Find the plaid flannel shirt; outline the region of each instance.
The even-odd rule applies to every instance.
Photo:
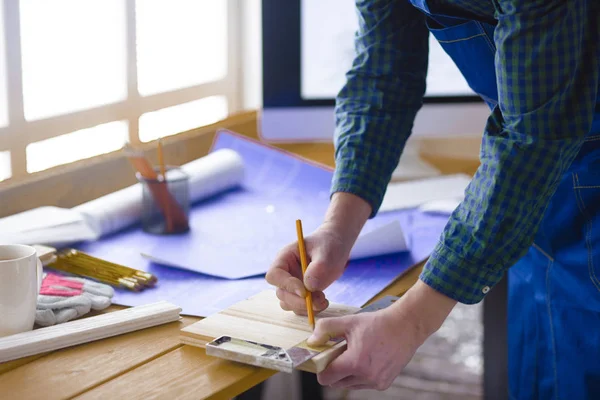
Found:
[[[599,74],[600,12],[595,0],[428,0],[429,7],[487,22],[495,21],[496,66],[498,101],[482,131],[481,163],[465,194],[465,199],[452,215],[420,277],[425,283],[456,300],[465,303],[478,303],[513,264],[526,253],[531,244],[546,207],[562,175],[570,165],[591,127],[595,109]],[[356,0],[359,28],[355,40],[357,55],[336,101],[335,170],[331,191],[357,194],[368,202],[376,215],[392,173],[396,166],[425,94],[428,54],[428,31],[425,24],[425,15],[407,0]]]

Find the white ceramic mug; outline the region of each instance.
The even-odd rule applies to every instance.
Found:
[[[43,274],[42,264],[39,259],[35,248],[27,245],[0,245],[0,337],[32,330],[34,325],[38,295],[40,290]]]

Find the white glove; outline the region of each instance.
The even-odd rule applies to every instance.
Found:
[[[111,304],[111,300],[114,294],[114,290],[111,286],[96,282],[86,279],[62,276],[53,273],[49,273],[44,275],[38,300],[35,323],[41,326],[49,326],[65,322],[82,316],[88,313],[92,310],[101,310],[106,308]]]

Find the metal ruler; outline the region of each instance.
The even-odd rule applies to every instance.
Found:
[[[217,357],[234,361],[280,371],[290,373],[297,367],[330,347],[318,348],[312,348],[307,345],[305,341],[287,349],[280,347],[270,345],[227,336],[220,336],[206,345],[206,354]],[[387,296],[356,312],[356,314],[375,311],[383,309],[391,305],[400,298],[393,296]],[[339,343],[345,339],[341,338],[333,341]]]

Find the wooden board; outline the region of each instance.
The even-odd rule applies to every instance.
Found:
[[[159,302],[94,316],[8,336],[0,339],[0,362],[5,362],[36,355],[126,333],[176,321],[180,319],[181,308],[165,301]]]
[[[13,366],[13,369],[0,375],[0,393],[5,393],[9,399],[33,399],[56,400],[70,398],[90,390],[120,376],[125,376],[129,372],[180,347],[178,333],[181,328],[196,321],[196,319],[185,317],[179,321],[101,340],[53,352],[25,365],[17,366],[14,361],[0,366]],[[105,393],[105,398],[122,398],[117,391],[109,395]],[[154,376],[163,374],[164,370],[154,370]]]
[[[306,316],[299,316],[291,312],[282,310],[274,290],[265,290],[220,312],[182,329],[180,338],[183,343],[194,346],[205,348],[206,344],[216,338],[225,335],[279,347],[286,349],[298,345],[310,336],[311,330]],[[343,352],[346,347],[346,341],[338,343],[331,343],[319,354],[299,367],[300,370],[316,373],[324,370],[329,363]],[[336,304],[330,304],[329,308],[316,316],[316,320],[323,318],[341,316],[356,313],[359,308]]]
[[[199,400],[205,399],[218,400],[229,400],[274,375],[276,371],[228,361],[205,355],[204,349],[188,346],[182,346],[126,373],[104,383],[74,398],[89,400],[121,399],[134,400],[158,399]]]

